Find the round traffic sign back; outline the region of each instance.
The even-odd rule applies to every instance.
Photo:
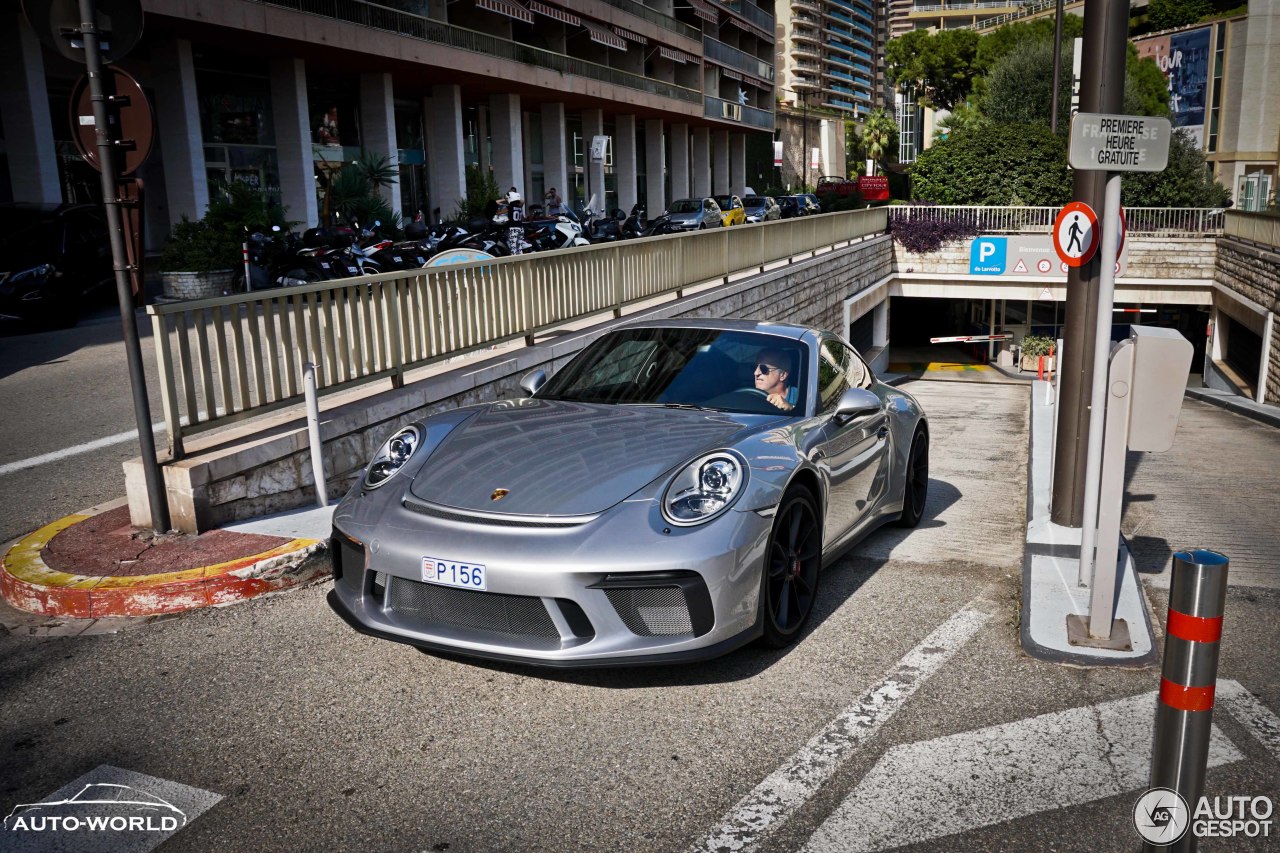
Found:
[[[1053,229],[1053,246],[1062,263],[1068,267],[1080,267],[1087,263],[1097,251],[1100,241],[1100,232],[1098,226],[1098,217],[1089,205],[1078,201],[1072,201],[1065,206],[1056,218]]]
[[[128,141],[128,145],[117,145],[116,166],[121,174],[130,175],[146,161],[152,148],[154,137],[154,120],[150,104],[135,79],[119,67],[112,65],[104,69],[103,83],[106,94],[118,98],[127,98],[127,105],[119,101],[108,108],[108,119],[114,126],[108,128],[108,137],[117,142]],[[77,81],[70,100],[70,120],[77,148],[93,168],[100,170],[93,110],[86,74]]]
[[[83,42],[77,34],[82,21],[78,0],[23,0],[23,11],[39,39],[56,52],[76,62],[84,62]],[[101,35],[100,51],[104,62],[117,61],[129,53],[142,36],[144,18],[141,0],[95,0],[96,25]]]

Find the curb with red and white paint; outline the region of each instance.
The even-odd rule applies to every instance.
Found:
[[[163,615],[212,606],[220,606],[299,586],[327,576],[328,570],[322,561],[309,559],[328,546],[324,540],[295,538],[275,548],[220,563],[155,574],[132,576],[96,576],[56,570],[46,563],[41,554],[50,541],[61,531],[94,516],[86,512],[64,517],[33,532],[13,545],[0,562],[0,594],[11,606],[30,613],[77,619]]]

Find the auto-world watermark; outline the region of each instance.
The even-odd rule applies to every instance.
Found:
[[[140,789],[120,784],[96,783],[86,785],[71,798],[16,805],[4,821],[4,830],[11,832],[57,833],[171,833],[183,827],[187,821],[186,814],[167,800]]]
[[[1135,804],[1133,818],[1137,831],[1144,840],[1155,845],[1168,845],[1179,841],[1189,831],[1195,838],[1250,838],[1269,837],[1272,833],[1273,802],[1267,796],[1201,796],[1193,810],[1181,795],[1169,788],[1152,788],[1144,793]]]

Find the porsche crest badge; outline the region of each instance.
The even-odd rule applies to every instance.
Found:
[[[509,490],[501,488],[493,490],[490,497],[491,501],[498,501],[509,495]]]

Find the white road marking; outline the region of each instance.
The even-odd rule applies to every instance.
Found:
[[[54,462],[61,461],[69,457],[87,453],[107,447],[138,439],[137,429],[108,436],[67,448],[0,465],[0,476]],[[154,423],[152,429],[157,431],[163,429],[163,423]]]
[[[810,839],[806,853],[864,853],[926,841],[1051,810],[1065,808],[1145,788],[1148,784],[1157,693],[1150,693],[1049,714],[890,749]],[[1274,752],[1280,748],[1280,720],[1235,681],[1219,681],[1220,709],[1227,709]],[[1244,756],[1215,725],[1210,732],[1209,768],[1241,760]]]
[[[813,796],[862,743],[869,738],[905,704],[906,700],[990,619],[990,615],[968,606],[936,629],[898,663],[879,684],[870,689],[819,732],[800,750],[747,794],[710,834],[693,849],[707,853],[749,850],[759,843],[763,836],[782,823]]]

